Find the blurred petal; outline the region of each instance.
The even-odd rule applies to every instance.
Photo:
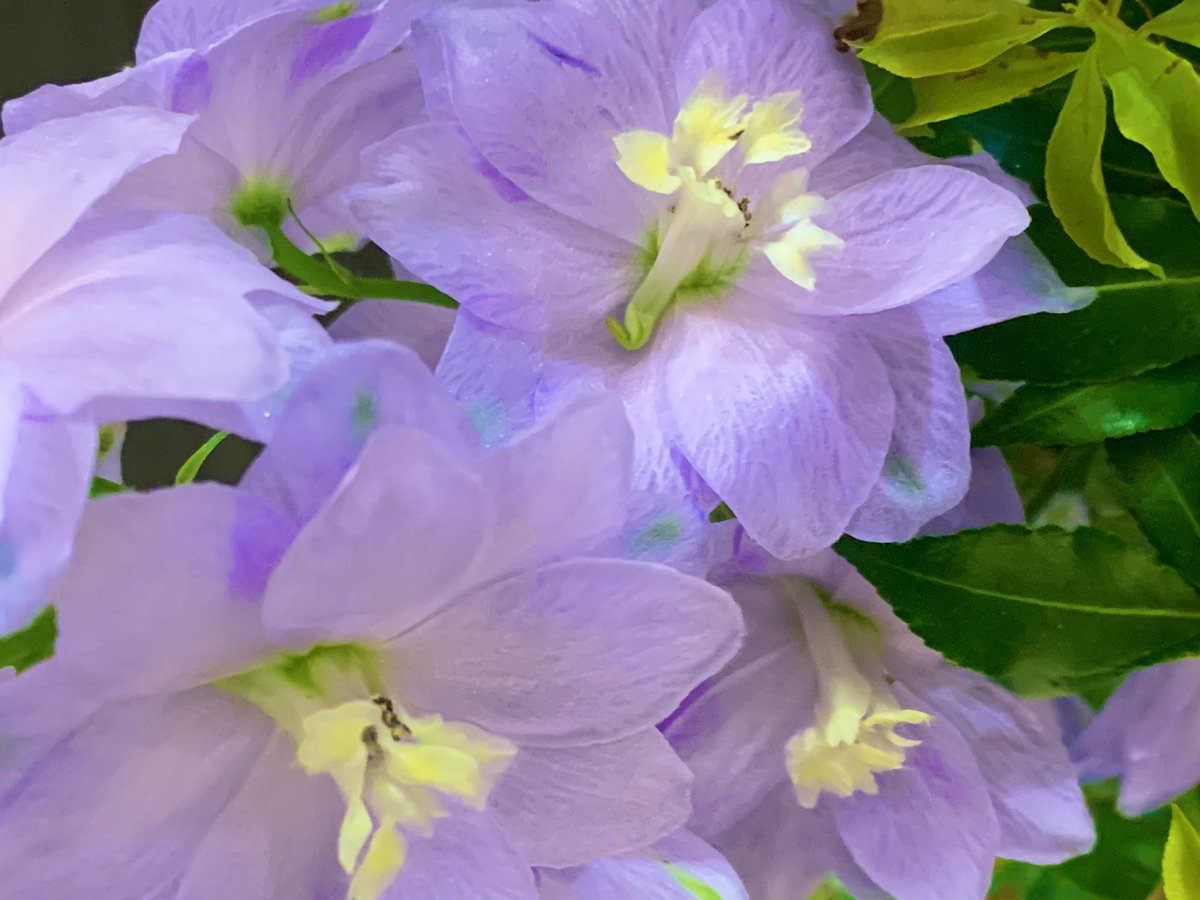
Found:
[[[390,340],[412,349],[430,369],[436,368],[448,341],[455,322],[456,311],[432,305],[391,300],[367,300],[354,305],[332,325],[328,332],[336,340],[345,341],[381,338]]]

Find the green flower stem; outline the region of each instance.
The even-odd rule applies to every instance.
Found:
[[[392,299],[423,303],[457,310],[458,302],[428,284],[383,278],[360,278],[328,259],[322,259],[309,255],[288,238],[280,225],[264,226],[276,265],[300,281],[303,289],[310,293],[355,302],[366,299]]]

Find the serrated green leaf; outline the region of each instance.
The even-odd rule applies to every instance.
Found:
[[[1101,163],[1101,158],[1107,119],[1107,103],[1101,78],[1097,51],[1093,49],[1086,54],[1081,62],[1047,146],[1046,157],[1046,189],[1050,204],[1068,234],[1093,258],[1105,264],[1145,269],[1160,277],[1163,273],[1160,267],[1137,254],[1120,232],[1110,206]]]
[[[1076,445],[1180,426],[1200,411],[1200,358],[1192,358],[1168,367],[1154,370],[1120,381],[1096,384],[1074,384],[1057,387],[1023,386],[983,419],[973,431],[974,446],[1017,444]]]
[[[1164,853],[1162,878],[1166,900],[1198,900],[1200,896],[1200,835],[1177,805],[1171,805],[1171,825]]]
[[[1131,33],[1119,32],[1111,28],[1098,28],[1096,45],[1100,70],[1112,93],[1115,118],[1121,133],[1149,150],[1166,180],[1187,198],[1195,214],[1200,218],[1200,165],[1196,155],[1200,142],[1200,76],[1190,64],[1164,47]]]
[[[1101,287],[1091,305],[1073,312],[1057,314],[1043,313],[1018,318],[947,338],[960,364],[969,365],[980,378],[1019,381],[1044,385],[1118,380],[1170,365],[1200,354],[1200,278],[1135,282]]]
[[[1112,534],[1086,527],[1071,531],[998,525],[944,536],[919,538],[903,544],[874,544],[843,537],[834,548],[851,562],[924,642],[958,664],[983,673],[1026,695],[1047,696],[1078,690],[1087,684],[1193,651],[1200,646],[1200,598],[1179,574]]]
[[[1081,53],[1053,53],[1026,46],[1011,48],[995,59],[975,68],[964,71],[915,79],[911,84],[915,108],[910,117],[901,123],[901,128],[909,128],[965,115],[1002,104],[1051,83],[1076,69],[1082,58]]]
[[[224,440],[229,437],[229,432],[219,431],[213,435],[197,450],[188,458],[180,468],[175,479],[175,484],[179,486],[189,484],[195,481],[200,469],[209,457]]]
[[[22,629],[0,637],[0,669],[12,667],[19,673],[53,656],[57,635],[56,611],[53,606],[48,606],[43,609]]]
[[[1200,47],[1200,0],[1184,0],[1180,4],[1160,14],[1143,25],[1138,31],[1139,35],[1155,34],[1195,46]]]
[[[1111,464],[1128,490],[1126,502],[1142,531],[1154,546],[1162,560],[1175,568],[1193,583],[1200,585],[1200,437],[1188,426],[1108,441],[1106,447]]]
[[[899,75],[915,78],[964,71],[985,64],[1011,48],[1025,44],[1056,28],[1078,25],[1072,15],[1034,10],[1016,0],[924,0],[919,2],[885,3],[883,18],[873,38],[857,47],[860,57]]]
[[[674,880],[698,900],[722,900],[721,894],[713,888],[683,867],[673,863],[664,863],[665,867]]]

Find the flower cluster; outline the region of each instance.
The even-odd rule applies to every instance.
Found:
[[[1089,298],[1064,286],[1026,237],[1028,192],[984,157],[943,160],[921,154],[876,114],[861,64],[837,48],[826,13],[793,0],[160,0],[146,18],[134,66],[92,84],[44,87],[4,107],[0,182],[0,632],[18,630],[49,604],[58,617],[54,657],[0,683],[0,879],[5,897],[485,900],[804,899],[832,875],[858,897],[951,900],[985,896],[996,857],[1050,864],[1087,851],[1093,827],[1052,706],[1020,698],[929,650],[832,546],[842,534],[878,543],[1023,517],[1002,458],[970,450],[971,409],[945,336],[1037,311],[1066,311]],[[192,420],[266,445],[236,485],[195,484],[88,499],[102,426],[161,416]],[[359,278],[330,255],[373,241],[405,280]],[[1118,744],[1097,720],[1074,752],[1107,757]],[[454,297],[458,312],[391,299],[413,299]]]

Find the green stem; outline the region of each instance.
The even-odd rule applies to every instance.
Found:
[[[1110,15],[1115,16],[1119,15],[1123,0],[1108,0],[1107,5],[1107,10]]]
[[[424,303],[457,310],[459,304],[447,295],[427,284],[384,278],[360,278],[327,258],[321,259],[309,255],[288,238],[279,225],[265,228],[276,265],[300,281],[304,289],[311,293],[355,302],[366,299],[393,299]]]

